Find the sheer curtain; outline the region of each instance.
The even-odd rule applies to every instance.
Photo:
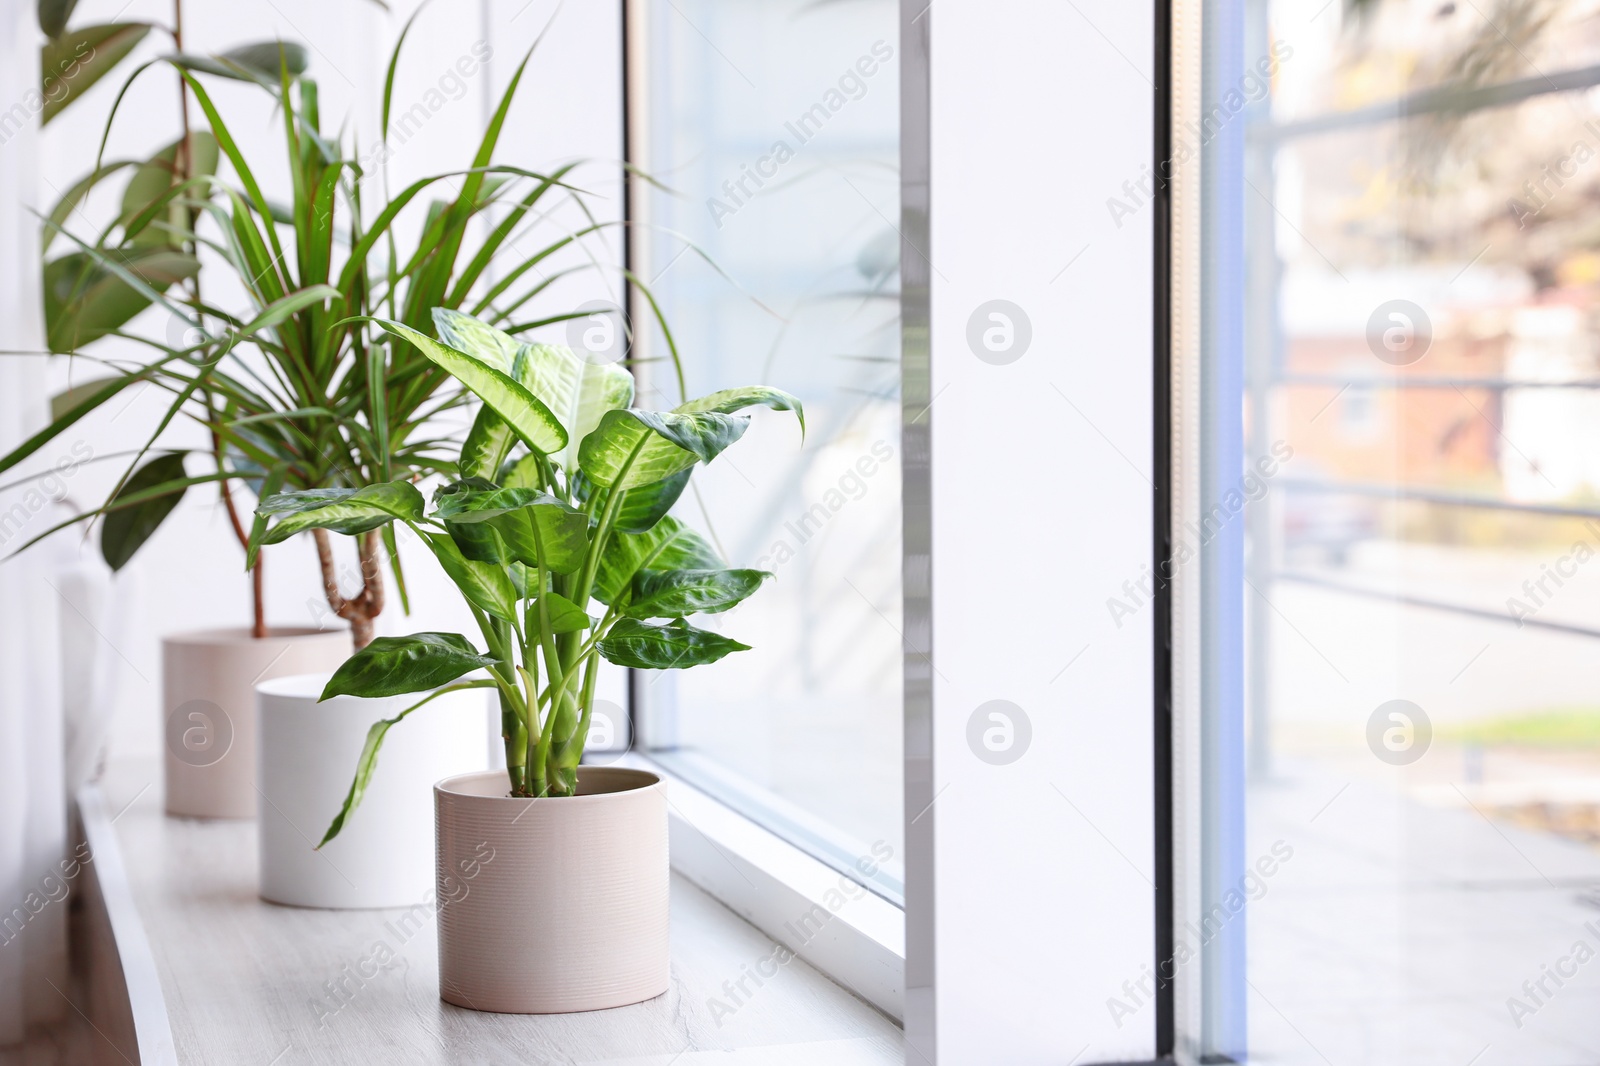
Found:
[[[55,561],[43,557],[0,565],[0,1046],[20,1042],[29,1025],[61,1018],[69,1007],[61,994],[67,992],[66,914],[59,881],[52,879],[66,850],[66,813],[61,706],[56,634],[60,615],[46,580],[55,569]],[[36,202],[37,115],[30,113],[20,129],[15,122],[38,96],[38,34],[29,0],[0,0],[5,30],[0,36],[0,93],[6,115],[0,147],[0,348],[9,352],[37,350],[43,345],[37,265],[38,227],[26,206]],[[46,414],[41,360],[8,355],[0,358],[0,449],[9,449],[42,426]],[[25,514],[29,531],[50,519],[47,505],[34,514],[26,489],[0,490],[0,516],[13,514],[6,536]],[[0,484],[15,482],[17,471],[10,471]]]

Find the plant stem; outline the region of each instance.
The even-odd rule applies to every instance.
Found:
[[[182,139],[175,154],[176,170],[185,182],[193,176],[192,167],[191,134],[188,111],[188,98],[187,83],[180,73],[177,78],[179,90]],[[183,7],[182,0],[174,0],[174,25],[173,32],[174,50],[180,54],[184,51],[183,34]]]
[[[366,647],[374,637],[373,620],[382,612],[385,598],[380,553],[380,533],[375,529],[359,535],[358,548],[362,580],[362,591],[354,597],[345,598],[340,591],[331,542],[326,529],[314,529],[312,533],[316,544],[326,600],[335,615],[348,621],[351,626],[353,644],[356,650]]]

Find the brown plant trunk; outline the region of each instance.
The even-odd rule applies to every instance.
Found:
[[[360,535],[357,542],[362,584],[361,590],[356,596],[346,597],[340,592],[331,541],[326,530],[313,529],[327,602],[335,614],[350,623],[354,647],[358,651],[368,645],[374,637],[374,621],[383,611],[385,595],[382,574],[381,544],[379,531],[372,530]]]

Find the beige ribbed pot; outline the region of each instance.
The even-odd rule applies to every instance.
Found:
[[[332,672],[353,653],[348,629],[274,628],[266,638],[256,639],[247,628],[197,631],[163,637],[163,709],[166,813],[173,815],[212,818],[253,818],[257,811],[255,685],[261,681],[296,674]]]
[[[668,824],[665,785],[655,774],[628,768],[581,767],[577,797],[537,799],[511,798],[504,770],[462,775],[435,784],[440,996],[446,1002],[481,1011],[534,1014],[588,1011],[631,1004],[662,995],[669,987]]]

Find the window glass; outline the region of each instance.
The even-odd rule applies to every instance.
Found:
[[[641,675],[635,685],[643,746],[678,772],[844,870],[883,840],[896,856],[869,885],[897,902],[901,891],[901,749],[898,62],[896,5],[888,0],[817,3],[812,0],[681,0],[649,7],[645,166],[662,187],[646,192],[643,276],[658,297],[680,352],[687,395],[762,382],[801,397],[807,414],[804,444],[792,419],[758,412],[743,442],[700,472],[678,508],[686,521],[710,530],[731,565],[766,569],[775,575],[755,597],[710,623],[754,648],[681,674]],[[677,403],[680,389],[658,329],[649,340],[645,377],[656,402]]]
[[[1209,687],[1203,714],[1216,757],[1208,766],[1205,914],[1177,938],[1206,953],[1205,1050],[1224,1062],[1525,1065],[1600,1061],[1600,479],[1600,109],[1596,5],[1589,2],[1207,2],[1207,106],[1227,115],[1205,143],[1207,429],[1205,503],[1230,516],[1207,546],[1219,580],[1207,589],[1206,667],[1228,681]],[[1227,94],[1265,58],[1271,88],[1230,107]]]

